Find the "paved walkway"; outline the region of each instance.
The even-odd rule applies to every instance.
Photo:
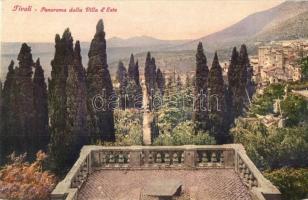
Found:
[[[146,145],[151,145],[151,123],[153,119],[152,115],[148,108],[148,97],[146,89],[144,82],[142,82],[143,98],[143,144]]]
[[[248,190],[243,184],[238,176],[233,169],[206,169],[202,170],[127,170],[129,171],[121,170],[103,170],[95,172],[90,176],[85,184],[81,189],[77,200],[139,200],[144,186],[150,181],[153,180],[161,179],[162,181],[174,178],[179,179],[183,184],[184,195],[188,195],[196,200],[251,200]]]

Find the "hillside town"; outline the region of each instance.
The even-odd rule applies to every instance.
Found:
[[[300,63],[299,62],[302,58],[308,55],[308,40],[293,40],[291,41],[280,41],[272,42],[265,46],[260,46],[258,49],[258,53],[257,57],[251,57],[251,64],[254,69],[254,74],[256,82],[260,85],[266,85],[269,83],[275,83],[283,81],[297,81],[301,79]]]

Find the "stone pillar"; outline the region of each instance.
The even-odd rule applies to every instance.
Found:
[[[184,150],[184,163],[185,167],[194,168],[195,168],[196,162],[197,151],[196,150],[191,148],[188,148]]]
[[[235,151],[233,150],[225,150],[223,151],[224,161],[224,166],[227,167],[234,167],[235,165]]]
[[[142,163],[142,159],[141,158],[142,152],[141,148],[137,147],[132,147],[132,148],[129,155],[130,155],[129,162],[129,167],[134,168],[138,168],[140,167]]]

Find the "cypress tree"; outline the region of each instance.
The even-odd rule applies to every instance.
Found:
[[[113,112],[109,99],[113,94],[113,88],[111,79],[107,63],[106,44],[104,28],[103,20],[99,20],[96,27],[96,32],[91,42],[90,49],[88,55],[89,59],[87,71],[87,78],[88,104],[88,110],[90,122],[90,129],[93,141],[99,139],[106,141],[115,141],[115,136]],[[99,109],[93,107],[93,98],[98,95],[99,95],[103,98],[99,98],[100,100],[104,99],[98,104],[94,103]]]
[[[86,89],[86,81],[85,70],[82,65],[82,58],[80,54],[80,45],[79,41],[76,41],[73,54],[73,60],[72,64],[68,65],[68,75],[66,88],[67,100],[67,126],[66,128],[71,135],[72,145],[72,157],[77,158],[80,150],[83,145],[88,144],[89,140],[89,135],[87,129],[87,101],[85,97],[87,96]]]
[[[142,88],[140,84],[139,75],[139,68],[138,61],[135,63],[133,54],[131,54],[128,70],[128,84],[126,89],[129,100],[128,101],[128,107],[133,108],[141,108],[142,106]]]
[[[149,51],[147,54],[145,66],[145,72],[144,70],[145,76],[145,83],[149,100],[150,104],[149,109],[152,110],[151,104],[152,106],[152,100],[157,91],[156,92],[157,86],[157,80],[156,67],[155,58],[150,56],[152,55],[150,53]]]
[[[33,89],[34,101],[34,110],[35,114],[34,125],[35,129],[34,144],[37,148],[44,149],[46,149],[46,145],[47,145],[49,141],[48,122],[48,105],[47,86],[45,81],[44,72],[44,71],[38,58],[35,64],[35,70],[33,79],[33,83],[34,91]]]
[[[210,104],[209,113],[209,119],[211,127],[211,133],[215,138],[217,143],[220,144],[225,143],[227,138],[226,134],[225,125],[225,111],[226,107],[225,96],[225,89],[223,75],[221,66],[220,66],[218,58],[217,53],[215,53],[211,69],[210,69],[208,82],[209,90],[209,106]]]
[[[67,129],[67,99],[66,90],[68,74],[68,66],[72,65],[73,59],[73,39],[69,30],[70,29],[66,29],[63,34],[61,39],[58,33],[55,38],[55,53],[54,58],[51,62],[52,69],[51,74],[51,78],[47,81],[49,82],[48,87],[48,107],[50,122],[50,129],[51,139],[49,148],[49,152],[51,161],[51,168],[59,172],[63,171],[63,169],[67,169],[74,161],[74,157],[71,157],[72,153],[72,147],[71,149],[72,140],[71,133]]]
[[[134,77],[133,75],[136,85],[139,85],[141,88],[140,83],[139,68],[138,59],[135,64],[134,73]]]
[[[135,63],[133,54],[131,54],[128,68],[128,78],[132,80],[135,80]]]
[[[116,75],[116,78],[119,83],[119,90],[120,102],[119,104],[120,108],[124,110],[126,108],[126,104],[127,104],[125,96],[126,94],[126,88],[128,83],[127,78],[127,72],[125,67],[123,63],[124,62],[119,61],[118,67]]]
[[[21,47],[20,51],[18,55],[19,67],[15,68],[16,76],[17,102],[16,107],[18,107],[16,112],[18,122],[20,126],[16,135],[16,142],[17,146],[16,147],[17,151],[28,152],[30,156],[35,153],[33,147],[33,135],[35,131],[34,124],[34,104],[33,87],[32,76],[33,72],[32,68],[34,63],[32,58],[31,49],[26,43],[23,43]]]
[[[241,45],[240,53],[238,53],[235,47],[234,47],[228,72],[228,79],[229,87],[228,91],[229,91],[231,105],[229,106],[233,109],[231,110],[232,116],[232,122],[236,117],[241,116],[243,112],[249,101],[248,99],[249,94],[247,91],[247,83],[249,83],[252,81],[248,77],[249,57],[248,59],[247,49],[245,45]]]
[[[136,85],[136,90],[134,98],[134,108],[138,108],[138,109],[142,107],[142,101],[143,97],[142,88],[140,83],[139,68],[138,59],[135,64],[134,73],[134,81]]]
[[[9,145],[2,145],[2,151],[3,155],[5,155],[13,151],[16,151],[15,147],[16,145],[16,137],[18,136],[18,132],[20,128],[19,120],[17,119],[18,115],[17,116],[18,111],[17,96],[18,92],[16,84],[16,73],[14,67],[14,63],[12,60],[9,66],[8,65],[8,70],[4,84],[3,88],[2,97],[3,100],[2,105],[2,111],[1,115],[3,121],[1,121],[2,130],[1,132],[3,144],[11,144]]]
[[[194,94],[195,98],[195,104],[194,108],[193,119],[197,124],[198,129],[200,129],[206,131],[208,128],[208,120],[207,103],[207,99],[206,101],[207,95],[207,86],[209,69],[208,69],[206,56],[205,56],[202,43],[200,42],[198,45],[197,49],[196,58],[196,69]]]
[[[156,73],[157,75],[156,79],[157,77],[156,83],[157,81],[157,86],[159,90],[161,95],[164,95],[165,82],[165,78],[163,74],[159,68],[158,68]]]

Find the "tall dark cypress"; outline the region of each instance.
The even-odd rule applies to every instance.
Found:
[[[243,75],[242,75],[245,80],[246,78],[246,92],[250,100],[255,92],[255,84],[252,78],[253,78],[253,68],[251,64],[250,63],[249,57],[248,55],[247,48],[245,44],[244,43],[241,47],[240,60],[242,67],[243,71],[244,69]],[[242,52],[242,56],[241,54]],[[243,81],[245,81],[244,79]]]
[[[209,106],[210,104],[209,113],[209,118],[211,129],[211,133],[215,138],[217,143],[220,144],[225,143],[227,140],[227,135],[225,127],[225,113],[226,109],[225,94],[225,88],[222,70],[221,66],[220,66],[218,58],[217,53],[215,53],[211,69],[210,69],[208,82],[209,92],[208,91],[209,99]]]
[[[139,68],[138,59],[135,64],[134,71],[134,77],[133,75],[136,85],[139,85],[140,87],[140,81]]]
[[[15,68],[16,76],[16,87],[18,91],[17,96],[17,102],[16,106],[18,107],[17,118],[19,121],[20,126],[17,135],[16,139],[17,145],[16,149],[18,149],[21,151],[27,151],[31,156],[34,149],[32,149],[33,135],[35,131],[34,124],[34,107],[33,85],[32,78],[33,72],[32,68],[34,64],[32,59],[31,48],[25,43],[23,43],[17,58],[19,62],[19,67]]]
[[[238,72],[238,66],[239,54],[235,46],[232,51],[231,59],[230,62],[228,70],[228,84],[227,99],[228,99],[227,103],[228,117],[229,121],[228,124],[232,124],[234,121],[236,109],[234,106],[234,105],[236,101],[235,97],[237,93]]]
[[[155,58],[150,56],[152,55],[150,53],[149,51],[147,54],[145,66],[145,72],[144,70],[145,76],[145,83],[149,100],[149,104],[150,104],[149,108],[150,110],[152,109],[151,104],[152,106],[152,101],[154,96],[157,91],[157,80],[156,67]]]
[[[51,139],[49,148],[49,152],[51,161],[51,168],[59,172],[63,171],[63,169],[67,169],[74,161],[74,159],[71,155],[72,151],[71,146],[72,143],[71,134],[67,129],[67,97],[66,90],[68,74],[68,66],[72,65],[73,59],[73,39],[69,30],[70,29],[66,29],[63,34],[61,39],[58,33],[55,38],[55,53],[54,58],[51,62],[52,69],[51,76],[49,80],[48,89],[48,107],[50,122],[50,129]]]
[[[115,134],[113,113],[113,109],[109,102],[110,98],[113,94],[113,87],[107,63],[106,44],[104,28],[103,20],[99,20],[96,27],[96,32],[91,42],[89,53],[88,52],[89,59],[87,71],[87,79],[88,105],[88,110],[90,122],[90,130],[93,140],[101,139],[107,141],[115,141]],[[96,98],[97,102],[92,100],[99,95],[103,98]],[[103,99],[105,101],[100,101]]]
[[[157,78],[156,83],[157,81],[157,86],[161,95],[164,95],[165,83],[165,78],[163,74],[159,68],[158,68],[156,73],[157,75],[156,80]]]
[[[134,78],[135,74],[135,63],[133,54],[131,54],[129,63],[128,68],[128,78],[134,80],[135,76]]]
[[[89,133],[87,130],[87,102],[86,98],[87,94],[86,89],[86,77],[85,70],[82,64],[82,58],[80,54],[80,45],[79,41],[76,41],[73,54],[73,60],[72,64],[68,65],[68,75],[66,88],[67,102],[67,128],[66,128],[71,135],[72,145],[72,156],[76,158],[79,154],[79,152],[82,146],[89,143]]]
[[[239,54],[236,50],[236,48],[233,49],[231,60],[228,72],[228,79],[229,89],[228,89],[230,97],[231,102],[232,114],[232,119],[233,119],[243,114],[245,107],[248,105],[249,101],[249,94],[247,88],[247,83],[251,81],[251,78],[249,81],[248,76],[248,70],[249,62],[246,45],[242,45]]]
[[[146,58],[145,67],[144,71],[145,83],[147,91],[148,94],[149,92],[150,85],[151,69],[151,56],[150,52],[148,52]]]
[[[34,144],[37,148],[46,149],[47,145],[49,141],[48,122],[48,105],[47,86],[45,81],[44,72],[39,60],[38,58],[35,64],[35,70],[33,79],[33,83],[34,91],[33,89],[34,101],[34,110],[35,114],[34,125],[35,129]]]
[[[194,108],[193,119],[198,125],[198,129],[204,130],[205,131],[208,129],[209,123],[208,124],[207,99],[208,76],[209,70],[207,64],[207,60],[205,55],[204,52],[202,43],[200,42],[198,45],[197,49],[196,58],[196,73],[195,77],[196,77],[194,90],[195,102]]]
[[[122,61],[119,61],[118,66],[117,72],[116,74],[116,78],[119,84],[119,107],[124,110],[126,108],[127,104],[125,96],[126,94],[126,88],[128,83],[127,72],[125,67]]]
[[[17,119],[18,115],[18,105],[17,98],[18,92],[16,84],[16,73],[14,67],[14,63],[12,60],[9,66],[8,65],[8,70],[4,84],[3,88],[2,97],[3,100],[2,105],[2,114],[1,112],[2,119],[1,124],[2,128],[1,133],[3,145],[0,148],[2,148],[2,154],[3,156],[7,155],[7,154],[17,150],[15,147],[17,142],[16,138],[17,138],[20,127],[20,121]],[[11,145],[6,145],[6,144],[10,144]]]

